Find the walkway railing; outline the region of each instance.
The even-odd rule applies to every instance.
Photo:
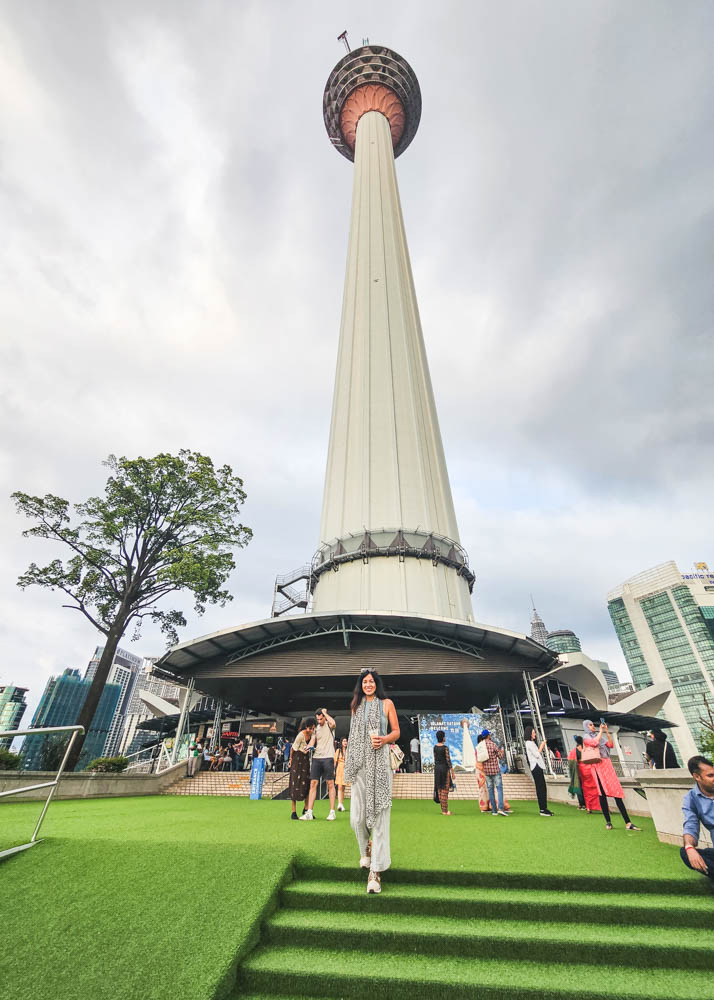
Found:
[[[38,835],[51,800],[62,775],[77,734],[85,734],[84,726],[65,726],[63,727],[50,727],[22,730],[4,731],[0,732],[0,738],[69,732],[72,734],[56,775],[53,781],[40,783],[0,792],[0,798],[40,789],[46,788],[50,789],[39,818],[29,842],[0,852],[0,859],[32,847],[39,842]]]
[[[126,756],[129,762],[124,773],[137,774],[159,774],[171,767],[175,762],[164,741],[158,748],[154,746],[150,748],[140,750]]]

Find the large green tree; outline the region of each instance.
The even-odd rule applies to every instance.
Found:
[[[187,624],[181,610],[156,607],[164,598],[183,590],[193,594],[195,611],[202,615],[208,603],[223,605],[232,598],[224,586],[235,565],[232,551],[247,544],[253,533],[237,520],[246,495],[241,481],[228,465],[216,469],[209,457],[184,449],[178,455],[160,454],[152,458],[126,459],[110,455],[105,464],[111,471],[102,495],[73,505],[73,516],[68,501],[50,494],[40,498],[19,492],[12,494],[19,512],[34,522],[23,534],[62,543],[71,552],[64,562],[58,557],[42,568],[33,562],[17,582],[22,589],[34,585],[63,592],[71,601],[63,606],[77,610],[105,636],[105,647],[78,721],[88,732],[119,643],[130,624],[136,639],[145,618],[159,624],[170,642],[178,641],[177,628]],[[73,769],[80,755],[83,740],[77,739],[67,768]]]

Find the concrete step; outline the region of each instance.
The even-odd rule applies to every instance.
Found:
[[[161,794],[176,795],[193,795],[238,796],[247,797],[250,793],[250,772],[205,772],[200,772],[193,778],[182,776]],[[272,798],[287,787],[288,774],[281,772],[274,773],[270,772],[265,776],[263,787],[263,798]]]
[[[249,796],[250,787],[250,772],[215,772],[201,771],[193,778],[181,777],[161,794],[184,795]],[[431,799],[433,795],[433,774],[395,774],[393,785],[393,799]],[[508,774],[503,776],[504,796],[510,801],[535,799],[534,784],[529,776],[517,774]],[[456,773],[456,791],[449,796],[455,800],[479,800],[478,780],[476,774]],[[268,772],[264,779],[263,798],[271,798],[287,788],[289,777],[287,772]],[[346,797],[350,798],[350,785],[346,789]]]

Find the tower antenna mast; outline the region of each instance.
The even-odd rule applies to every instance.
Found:
[[[337,40],[343,42],[348,53],[351,51],[347,38],[347,29],[341,33],[341,34],[337,36]]]

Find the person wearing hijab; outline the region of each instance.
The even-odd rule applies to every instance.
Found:
[[[600,810],[597,784],[593,772],[592,765],[582,763],[583,736],[574,736],[576,746],[568,753],[568,760],[571,782],[570,794],[578,795],[579,808],[586,809],[588,813]]]
[[[653,729],[649,734],[651,738],[646,745],[646,751],[648,759],[654,768],[659,770],[678,767],[675,753],[673,748],[667,740],[666,734],[660,729]]]
[[[614,745],[609,733],[607,725],[603,720],[598,731],[591,720],[585,720],[583,724],[584,732],[583,743],[585,747],[590,747],[599,749],[600,759],[591,765],[598,791],[600,807],[606,822],[606,830],[613,830],[607,799],[613,797],[628,830],[640,832],[640,828],[636,827],[629,817],[623,800],[624,792],[615,772],[610,756],[610,751]]]

